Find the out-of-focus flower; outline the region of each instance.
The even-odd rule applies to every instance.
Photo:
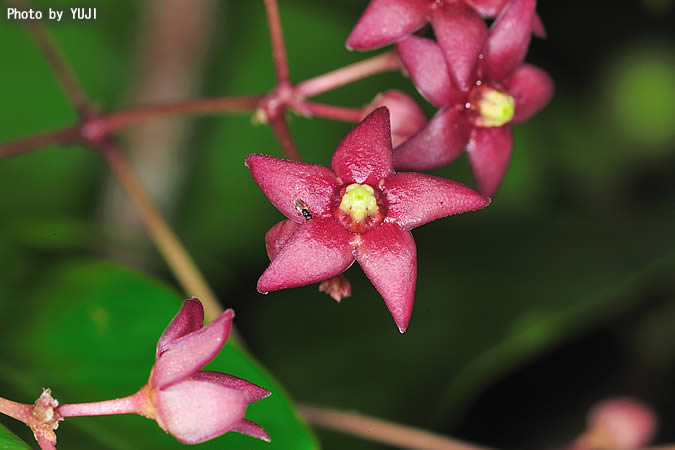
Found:
[[[383,298],[401,332],[406,330],[412,311],[416,278],[416,248],[409,230],[433,220],[450,215],[483,208],[489,204],[489,200],[466,186],[453,181],[416,173],[395,173],[393,167],[391,135],[388,109],[382,106],[370,114],[341,141],[332,157],[331,168],[279,159],[259,154],[250,155],[246,161],[254,179],[271,202],[296,225],[284,221],[274,233],[291,235],[284,239],[267,240],[267,246],[272,262],[258,281],[258,290],[263,293],[327,280],[343,272],[356,260]]]
[[[490,37],[485,56],[474,73],[471,89],[465,92],[456,88],[444,68],[445,62],[439,45],[428,39],[412,36],[397,44],[403,63],[420,92],[434,105],[441,109],[422,131],[396,149],[394,153],[394,162],[397,169],[427,170],[443,166],[455,160],[466,146],[473,173],[480,193],[489,196],[494,195],[502,181],[509,163],[513,143],[510,124],[524,122],[547,104],[553,93],[553,81],[547,73],[531,65],[521,64],[524,53],[517,51],[490,51]],[[500,18],[513,11],[509,9],[520,5],[519,0],[515,0]],[[500,64],[493,64],[495,58],[499,60]]]
[[[604,401],[594,406],[589,414],[587,431],[583,434],[570,446],[568,450],[633,450],[641,448],[649,443],[656,432],[657,422],[656,416],[649,407],[638,401],[628,398],[618,398]]]
[[[99,402],[62,405],[55,411],[64,417],[135,413],[155,420],[162,429],[183,443],[194,444],[206,441],[230,431],[235,431],[268,441],[269,437],[262,427],[244,417],[248,404],[269,396],[269,391],[243,379],[219,372],[199,370],[217,355],[224,345],[229,334],[234,313],[231,309],[224,312],[215,320],[203,327],[204,314],[202,304],[196,297],[186,301],[159,339],[156,350],[156,361],[150,375],[148,383],[135,394],[124,398]]]
[[[432,25],[449,69],[450,76],[461,90],[469,90],[471,76],[488,34],[488,29],[483,19],[499,16],[495,22],[504,21],[508,0],[372,0],[348,38],[346,44],[349,49],[368,50],[399,41],[410,35],[429,21]],[[508,20],[508,32],[502,32],[494,41],[504,48],[518,49],[527,48],[532,31],[541,36],[546,34],[541,22],[534,12],[535,0],[525,0],[526,5]],[[523,0],[512,0],[511,3],[523,3]]]
[[[369,114],[376,109],[383,106],[387,107],[390,113],[390,121],[393,147],[395,148],[422,130],[427,123],[426,117],[424,113],[417,103],[409,96],[402,92],[395,90],[388,90],[376,96],[371,103],[364,107],[363,112],[362,120]]]

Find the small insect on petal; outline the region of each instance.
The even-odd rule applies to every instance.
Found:
[[[312,219],[312,216],[307,207],[307,205],[301,200],[299,199],[295,201],[295,207],[302,216],[308,221]]]

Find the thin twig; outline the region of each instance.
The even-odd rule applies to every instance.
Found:
[[[25,24],[30,34],[48,61],[56,77],[60,83],[67,97],[70,102],[81,116],[86,116],[92,112],[92,108],[91,103],[88,98],[77,78],[60,49],[54,41],[52,37],[40,21],[25,21]],[[30,7],[30,3],[25,0],[8,0],[8,2],[18,8],[23,9]]]
[[[401,63],[397,53],[393,51],[390,51],[379,55],[344,67],[310,79],[298,84],[295,89],[295,92],[302,97],[311,97],[366,77],[382,72],[396,70],[401,67]]]
[[[359,108],[348,108],[309,102],[302,102],[302,110],[312,115],[341,121],[357,123],[362,119],[363,114],[363,110]]]
[[[151,237],[173,273],[176,277],[186,293],[197,297],[202,301],[207,319],[214,319],[224,310],[190,256],[171,229],[156,209],[117,146],[108,142],[102,146],[101,150],[106,160],[124,188],[141,216]]]
[[[275,66],[276,75],[278,84],[287,84],[289,81],[289,73],[287,57],[284,43],[283,34],[278,7],[277,0],[264,0],[266,10]]]
[[[333,430],[361,437],[370,440],[405,448],[421,450],[485,450],[485,448],[469,444],[434,433],[418,429],[405,425],[397,424],[355,413],[303,405],[298,406],[302,414],[309,423]]]
[[[287,125],[286,121],[283,115],[277,115],[270,118],[269,123],[275,133],[285,155],[288,159],[296,161],[301,161],[302,159],[296,147]]]
[[[178,115],[185,115],[212,114],[230,112],[236,113],[241,112],[251,112],[255,111],[260,101],[264,96],[260,95],[249,96],[227,97],[189,100],[170,103],[137,106],[98,118],[99,123],[108,133],[116,131],[149,119]]]
[[[36,135],[27,137],[8,142],[0,145],[0,159],[38,149],[42,147],[53,145],[66,145],[76,143],[80,138],[80,126],[72,126]]]

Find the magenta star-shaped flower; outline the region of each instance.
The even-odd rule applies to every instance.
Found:
[[[268,441],[269,437],[262,427],[244,417],[247,405],[270,395],[270,391],[245,380],[228,374],[200,369],[215,357],[222,348],[228,336],[234,314],[231,309],[224,312],[215,320],[203,327],[204,315],[202,305],[197,298],[185,300],[180,310],[159,339],[156,351],[156,362],[152,370],[148,384],[144,387],[147,391],[141,413],[156,420],[160,427],[184,443],[193,444],[205,441],[229,431],[235,431]]]
[[[412,311],[416,278],[416,246],[409,230],[438,218],[482,208],[489,204],[489,199],[461,184],[450,180],[417,173],[394,173],[389,115],[387,107],[380,107],[370,114],[341,141],[332,157],[331,168],[285,160],[258,154],[250,155],[246,161],[254,179],[271,202],[289,219],[299,225],[278,251],[267,269],[258,281],[257,288],[261,293],[319,282],[341,273],[357,261],[383,298],[401,332],[406,331]]]
[[[501,47],[502,36],[512,33],[520,15],[533,12],[530,0],[513,0],[500,16],[491,29],[482,58],[471,78],[471,89],[463,91],[453,84],[440,47],[435,41],[419,37],[412,36],[398,43],[397,47],[403,63],[419,91],[440,110],[422,131],[396,149],[394,156],[395,166],[402,169],[427,170],[442,166],[455,160],[466,146],[470,163],[480,192],[488,196],[494,195],[504,176],[510,157],[512,146],[511,124],[525,121],[547,104],[553,93],[553,82],[547,73],[534,66],[523,64],[524,49],[505,49]]]
[[[346,44],[349,49],[368,50],[399,41],[410,35],[429,21],[440,45],[453,80],[460,89],[465,90],[469,89],[471,76],[488,34],[488,29],[483,19],[499,16],[495,22],[499,22],[509,0],[372,0],[348,38]],[[526,0],[532,12],[521,13],[509,22],[510,32],[501,34],[500,45],[505,49],[526,50],[532,32],[540,36],[545,36],[544,26],[534,12],[535,0]]]

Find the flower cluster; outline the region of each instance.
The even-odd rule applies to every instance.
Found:
[[[373,0],[347,40],[347,47],[364,50],[395,43],[403,64],[418,89],[439,111],[427,125],[396,148],[393,161],[397,169],[428,170],[445,165],[455,160],[466,147],[478,190],[489,197],[495,194],[504,177],[513,146],[510,124],[525,121],[549,102],[553,92],[553,81],[543,70],[523,63],[532,33],[542,36],[546,33],[535,11],[535,0]],[[433,28],[437,41],[412,34],[428,21]],[[484,18],[497,17],[489,29],[485,23]]]
[[[484,208],[490,200],[462,184],[446,179],[415,173],[395,173],[393,163],[392,137],[388,108],[380,107],[371,113],[340,142],[332,158],[331,168],[285,160],[258,154],[250,155],[246,161],[254,179],[268,198],[288,219],[276,225],[267,233],[266,242],[271,264],[258,281],[258,290],[262,293],[324,281],[340,274],[357,261],[383,298],[401,332],[406,330],[412,313],[416,276],[416,247],[409,230],[441,217]]]

